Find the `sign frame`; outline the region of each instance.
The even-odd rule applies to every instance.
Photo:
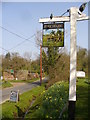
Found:
[[[18,91],[14,91],[12,90],[10,94],[10,101],[13,102],[18,102],[19,100],[19,92]]]
[[[65,38],[65,27],[64,27],[64,22],[50,22],[50,23],[43,23],[43,32],[42,32],[42,47],[49,47],[50,45],[51,47],[64,47],[64,38]],[[49,36],[48,38],[48,40],[47,40],[48,42],[44,42],[45,40],[44,40],[44,30],[51,30],[55,32],[55,31],[57,32],[57,31],[60,31],[61,32],[61,35],[60,36],[56,36],[56,33],[55,33],[55,36],[52,35],[52,36],[49,36],[49,33],[48,36]],[[52,44],[50,43],[50,40],[51,40]],[[57,40],[58,39],[58,40]],[[57,42],[58,41],[58,42]]]

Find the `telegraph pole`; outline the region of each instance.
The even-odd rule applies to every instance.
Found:
[[[40,86],[42,83],[42,45],[40,43]]]

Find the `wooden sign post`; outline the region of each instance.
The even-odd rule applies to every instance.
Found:
[[[69,12],[70,16],[60,16],[52,17],[52,19],[48,18],[45,18],[39,19],[40,24],[41,23],[56,22],[70,22],[70,29],[71,27],[70,32],[70,74],[69,89],[69,104],[68,108],[70,109],[68,109],[69,115],[68,113],[69,120],[74,120],[75,118],[75,110],[76,94],[76,77],[77,79],[76,72],[76,64],[77,54],[76,56],[77,52],[76,39],[76,25],[77,21],[87,20],[90,19],[90,17],[87,16],[81,12],[79,8],[75,7],[71,7],[69,10]]]

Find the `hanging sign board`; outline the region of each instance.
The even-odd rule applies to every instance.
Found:
[[[58,47],[64,47],[64,23],[53,23],[45,24],[44,22],[43,27],[43,41],[42,46],[45,47],[51,46]]]

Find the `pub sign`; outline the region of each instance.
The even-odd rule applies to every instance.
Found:
[[[64,23],[44,23],[43,26],[43,41],[42,46],[45,47],[51,46],[58,47],[64,47]]]

